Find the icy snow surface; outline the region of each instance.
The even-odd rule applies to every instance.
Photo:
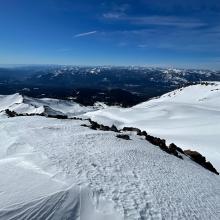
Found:
[[[110,107],[99,111],[86,113],[86,117],[89,117],[93,120],[106,125],[110,125],[114,124],[120,128],[127,126],[136,127],[146,131],[154,136],[166,139],[169,143],[173,142],[184,149],[190,149],[195,150],[201,153],[220,171],[220,89],[220,82],[214,82],[213,84],[205,85],[195,85],[174,91],[164,95],[162,97],[145,102],[131,108]]]
[[[131,134],[132,140],[128,141],[116,138],[116,134],[112,132],[96,131],[80,126],[83,121],[52,119],[38,116],[7,118],[1,115],[0,123],[0,219],[4,220],[43,219],[115,220],[158,219],[219,219],[220,191],[220,178],[187,158],[179,159],[162,151],[157,147],[150,144],[141,137]]]

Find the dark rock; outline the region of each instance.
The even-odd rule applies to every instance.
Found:
[[[196,151],[186,150],[184,151],[186,155],[190,156],[194,161],[200,164],[204,164],[206,162],[206,158],[203,156],[198,152]]]
[[[90,127],[86,124],[81,124],[82,127]]]
[[[140,136],[145,136],[146,137],[148,135],[146,131],[141,131],[136,134]]]
[[[120,138],[126,140],[130,140],[130,139],[129,135],[123,134],[119,134],[115,137]]]
[[[181,159],[183,159],[183,157],[182,156],[178,154],[178,152],[184,154],[183,150],[175,145],[176,144],[172,143],[169,145],[169,149],[170,153],[177,157]]]
[[[158,146],[162,148],[167,148],[166,143],[167,142],[163,139],[158,138],[150,135],[145,135],[145,139],[151,143],[152,144]]]
[[[90,121],[91,125],[91,129],[96,130],[100,129],[100,125],[98,123],[91,120]]]
[[[76,117],[72,117],[72,118],[69,119],[77,120],[81,120],[82,121],[84,119]],[[86,119],[85,118],[85,120],[86,120]]]
[[[106,126],[105,126],[101,124],[100,126],[100,130],[106,131],[110,131],[112,129],[110,127]]]
[[[52,118],[61,119],[68,119],[68,116],[64,115],[47,115],[48,118]]]
[[[171,144],[170,143],[169,148],[170,153],[179,158],[183,159],[181,155],[179,155],[177,149],[178,148],[175,144]]]
[[[119,132],[119,131],[115,125],[112,125],[111,127],[111,131],[115,132]]]
[[[8,117],[13,117],[17,116],[17,113],[14,111],[12,111],[8,109],[6,109],[5,112],[6,113]]]
[[[121,130],[125,131],[129,131],[134,132],[141,133],[141,130],[137,128],[129,127],[125,127]]]
[[[184,154],[184,151],[179,147],[178,147],[173,143],[172,142],[169,146],[170,149],[177,149],[175,150],[181,153]]]
[[[210,171],[215,173],[215,174],[219,175],[218,171],[217,171],[209,161],[207,162],[205,157],[203,156],[198,152],[197,151],[185,150],[184,153],[189,156],[190,156],[191,159],[195,161],[195,162],[199,164]]]

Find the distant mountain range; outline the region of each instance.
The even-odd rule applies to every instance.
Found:
[[[72,66],[53,66],[55,65],[39,66],[17,66],[0,68],[0,94],[9,94],[17,92],[27,95],[35,97],[72,98],[82,104],[90,105],[97,101],[102,101],[108,104],[113,105],[131,106],[156,96],[158,96],[177,88],[202,81],[220,81],[220,72],[218,71],[205,70],[160,68],[140,67],[135,66],[125,67],[103,66],[90,67]]]

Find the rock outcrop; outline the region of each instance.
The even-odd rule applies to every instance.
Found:
[[[216,173],[218,175],[220,174],[217,171],[209,161],[206,161],[206,158],[198,152],[196,151],[186,150],[183,152],[187,155],[193,160],[197,163],[199,164],[210,171]]]

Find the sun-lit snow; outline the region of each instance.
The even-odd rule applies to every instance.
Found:
[[[220,148],[219,144],[220,140],[220,83],[216,82],[212,84],[194,85],[174,91],[164,95],[162,97],[145,102],[131,108],[124,109],[119,107],[110,107],[95,112],[87,113],[86,116],[90,117],[94,120],[107,125],[115,124],[119,127],[130,126],[139,128],[145,130],[149,133],[158,137],[164,138],[169,142],[173,142],[183,148],[188,149],[196,150],[205,155],[218,170],[220,170]]]
[[[220,202],[220,181],[219,177],[198,165],[184,156],[184,161],[162,151],[141,138],[131,134],[131,141],[117,139],[115,132],[96,131],[80,126],[81,121],[52,119],[41,117],[32,116],[28,117],[0,118],[0,158],[0,193],[1,197],[0,204],[0,219],[6,220],[11,219],[56,219],[109,220],[125,219],[129,220],[142,219],[196,219],[219,219],[218,206]]]
[[[48,98],[36,99],[38,98],[32,98],[21,95],[17,93],[12,95],[0,96],[0,112],[6,109],[8,109],[14,111],[18,113],[37,114],[46,113],[59,114],[63,114],[67,115],[72,116],[85,113],[86,112],[94,110],[94,109],[95,108],[82,106],[72,101],[63,100]]]
[[[117,214],[113,208],[112,202],[100,199],[88,187],[88,184],[78,184],[81,180],[77,176],[77,171],[74,160],[69,164],[69,160],[70,153],[74,153],[74,146],[78,147],[83,152],[82,146],[78,145],[74,140],[74,136],[83,132],[78,123],[72,123],[39,117],[21,117],[10,119],[4,118],[0,118],[0,180],[0,219],[4,220],[15,219],[54,219],[58,220],[62,219],[101,220],[123,219]],[[64,161],[60,161],[62,158],[57,157],[56,153],[60,154],[61,150],[67,157],[63,159],[67,162],[64,168],[62,165]],[[72,135],[70,135],[71,129],[67,132],[68,125],[75,127],[72,131]],[[71,141],[73,146],[73,150],[69,149]],[[67,168],[74,173],[70,174]]]
[[[220,218],[219,210],[220,198],[220,177],[197,164],[184,155],[182,160],[161,150],[148,142],[143,137],[130,133],[131,140],[118,139],[113,131],[97,131],[80,125],[89,122],[77,120],[62,120],[40,116],[27,116],[8,118],[4,113],[5,109],[34,113],[38,109],[47,106],[54,111],[74,115],[93,110],[71,102],[47,99],[42,100],[29,98],[16,94],[8,96],[0,96],[0,180],[0,220],[48,219],[57,220],[64,219],[79,220],[121,220],[158,219],[198,219],[205,220],[209,219],[216,220]],[[102,110],[85,114],[107,123],[114,123],[119,126],[128,125],[136,125],[153,131],[154,122],[156,131],[170,131],[164,128],[166,120],[173,121],[169,123],[170,129],[174,126],[173,134],[179,134],[177,122],[180,121],[179,129],[183,126],[190,125],[194,126],[190,131],[183,129],[186,133],[186,138],[190,138],[189,133],[194,131],[196,122],[200,126],[201,136],[197,131],[199,147],[200,145],[200,137],[205,134],[209,139],[212,134],[215,140],[218,135],[218,130],[213,128],[218,118],[218,104],[210,105],[212,99],[218,100],[218,86],[203,87],[208,91],[195,99],[191,98],[189,102],[184,90],[166,95],[159,99],[152,100],[129,109],[106,107]],[[202,131],[201,127],[201,115],[207,118]],[[193,88],[186,88],[194,91],[202,86]],[[204,99],[207,95],[210,99]],[[210,126],[210,132],[206,129]],[[204,101],[199,101],[200,97]],[[159,130],[159,122],[161,126]]]

